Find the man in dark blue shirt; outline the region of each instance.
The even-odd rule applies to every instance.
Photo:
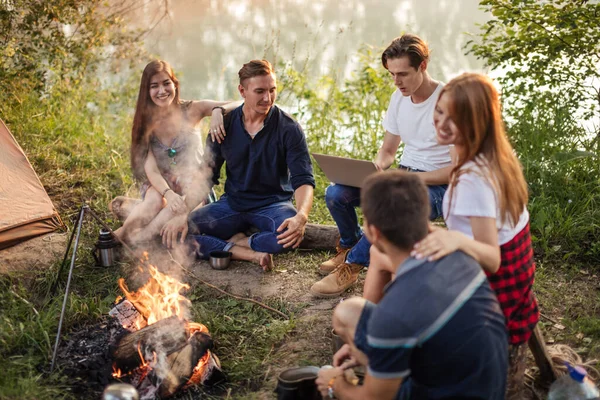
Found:
[[[361,298],[353,298],[342,303],[334,310],[333,327],[346,343],[334,357],[334,368],[320,371],[317,383],[323,395],[340,399],[389,399],[465,399],[500,400],[504,398],[507,372],[507,335],[503,313],[480,265],[471,257],[462,252],[455,252],[437,261],[418,260],[410,256],[413,245],[427,235],[429,208],[426,188],[418,177],[401,171],[375,173],[364,185],[361,200],[365,219],[364,231],[372,245],[373,256],[390,258],[390,265],[397,265],[396,278],[387,286],[381,303],[375,304]],[[356,361],[368,366],[363,386],[352,386],[342,378],[343,369]]]
[[[216,140],[207,140],[206,158],[212,169],[212,184],[218,184],[222,165],[226,165],[225,193],[219,200],[193,212],[190,218],[201,234],[195,237],[200,246],[200,252],[205,258],[214,250],[230,250],[233,254],[233,258],[256,262],[268,271],[273,265],[272,254],[298,247],[303,238],[308,216],[312,205],[315,182],[305,136],[299,124],[290,116],[274,104],[277,93],[276,78],[271,64],[265,60],[253,60],[243,66],[239,72],[240,83],[238,89],[245,102],[225,117],[226,134],[211,132]],[[252,226],[260,231],[247,238],[243,233]],[[295,196],[297,210],[290,201]]]

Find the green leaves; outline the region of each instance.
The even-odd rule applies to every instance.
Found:
[[[595,206],[600,200],[600,141],[599,120],[600,91],[598,87],[600,74],[600,3],[570,0],[482,0],[479,5],[493,17],[481,27],[478,39],[469,41],[464,48],[498,72],[508,132],[523,165],[531,196],[529,207],[537,255],[545,258],[562,252],[567,257],[589,257],[600,260],[599,241],[600,211]]]
[[[42,2],[35,0],[12,0],[0,2],[0,61],[0,92],[5,93],[22,86],[32,87],[41,93],[49,91],[56,82],[67,79],[75,82],[93,74],[100,62],[105,63],[109,68],[126,54],[129,60],[133,61],[142,53],[138,33],[129,30],[123,17],[124,13],[112,9],[120,10],[139,2],[139,0],[126,0],[113,4],[111,8],[95,0],[51,0]],[[110,60],[106,57],[110,46]]]

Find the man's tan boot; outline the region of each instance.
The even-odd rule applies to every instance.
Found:
[[[364,267],[363,265],[342,263],[327,276],[313,285],[310,290],[311,294],[316,297],[323,298],[328,298],[337,297],[357,281],[360,272]]]
[[[341,248],[340,246],[336,247],[337,252],[335,256],[329,260],[326,261],[320,264],[318,269],[318,273],[324,276],[329,274],[337,267],[341,264],[345,262],[346,257],[351,248]]]

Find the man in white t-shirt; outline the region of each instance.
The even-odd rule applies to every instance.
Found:
[[[386,131],[383,143],[374,162],[382,170],[389,168],[394,162],[400,143],[404,141],[404,149],[401,156],[399,168],[419,175],[428,188],[431,208],[430,220],[442,216],[442,203],[449,179],[451,168],[451,147],[437,144],[433,115],[436,100],[443,85],[432,79],[427,72],[429,57],[428,45],[416,35],[406,34],[393,40],[382,54],[382,63],[392,76],[397,89],[393,94],[383,124]],[[327,276],[311,287],[311,293],[317,297],[334,297],[340,295],[358,279],[359,272],[369,264],[369,255],[370,243],[363,235],[355,208],[360,206],[360,188],[333,184],[326,189],[326,203],[340,231],[340,242],[335,257],[319,265],[319,273]]]

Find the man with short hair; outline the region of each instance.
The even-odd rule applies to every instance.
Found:
[[[190,219],[200,232],[195,238],[200,246],[199,252],[206,259],[211,251],[222,250],[231,251],[234,259],[242,259],[260,264],[265,271],[273,267],[272,254],[298,247],[303,238],[308,217],[312,205],[315,182],[305,136],[299,124],[290,116],[274,104],[277,96],[276,76],[270,63],[265,60],[253,60],[243,65],[238,74],[240,81],[238,89],[244,100],[243,104],[225,116],[226,132],[212,132],[216,140],[207,140],[207,159],[212,168],[212,184],[218,184],[222,165],[226,165],[225,193],[219,200],[193,212]],[[260,231],[248,237],[244,233],[252,226]],[[297,209],[291,203],[294,195]]]
[[[507,369],[507,335],[503,313],[485,275],[480,266],[473,258],[462,252],[455,252],[437,261],[418,260],[410,256],[413,246],[428,234],[428,195],[424,184],[416,175],[401,171],[389,171],[371,175],[364,186],[361,198],[364,216],[364,231],[371,244],[371,252],[389,260],[384,264],[397,266],[395,279],[386,287],[384,296],[377,305],[362,298],[353,298],[340,303],[334,311],[333,324],[335,331],[347,343],[334,356],[334,369],[322,369],[316,382],[325,398],[370,400],[403,399],[473,399],[500,400],[504,398]],[[362,386],[351,386],[343,377],[344,369],[357,364],[367,365],[367,373]]]
[[[374,162],[381,171],[387,169],[392,165],[401,141],[405,144],[398,168],[418,175],[428,187],[431,209],[430,220],[442,216],[442,200],[448,184],[451,167],[450,147],[438,145],[433,121],[433,112],[437,98],[443,85],[430,77],[427,71],[429,59],[429,50],[427,45],[420,37],[410,34],[406,34],[393,40],[382,54],[382,64],[390,73],[397,89],[393,94],[383,124],[386,131],[383,143]],[[360,189],[344,185],[332,184],[326,190],[326,204],[340,232],[340,240],[337,253],[332,259],[319,265],[319,274],[327,276],[312,286],[311,293],[316,297],[334,297],[340,295],[358,279],[359,272],[370,263],[369,250],[370,244],[362,233],[355,208],[360,206]]]

